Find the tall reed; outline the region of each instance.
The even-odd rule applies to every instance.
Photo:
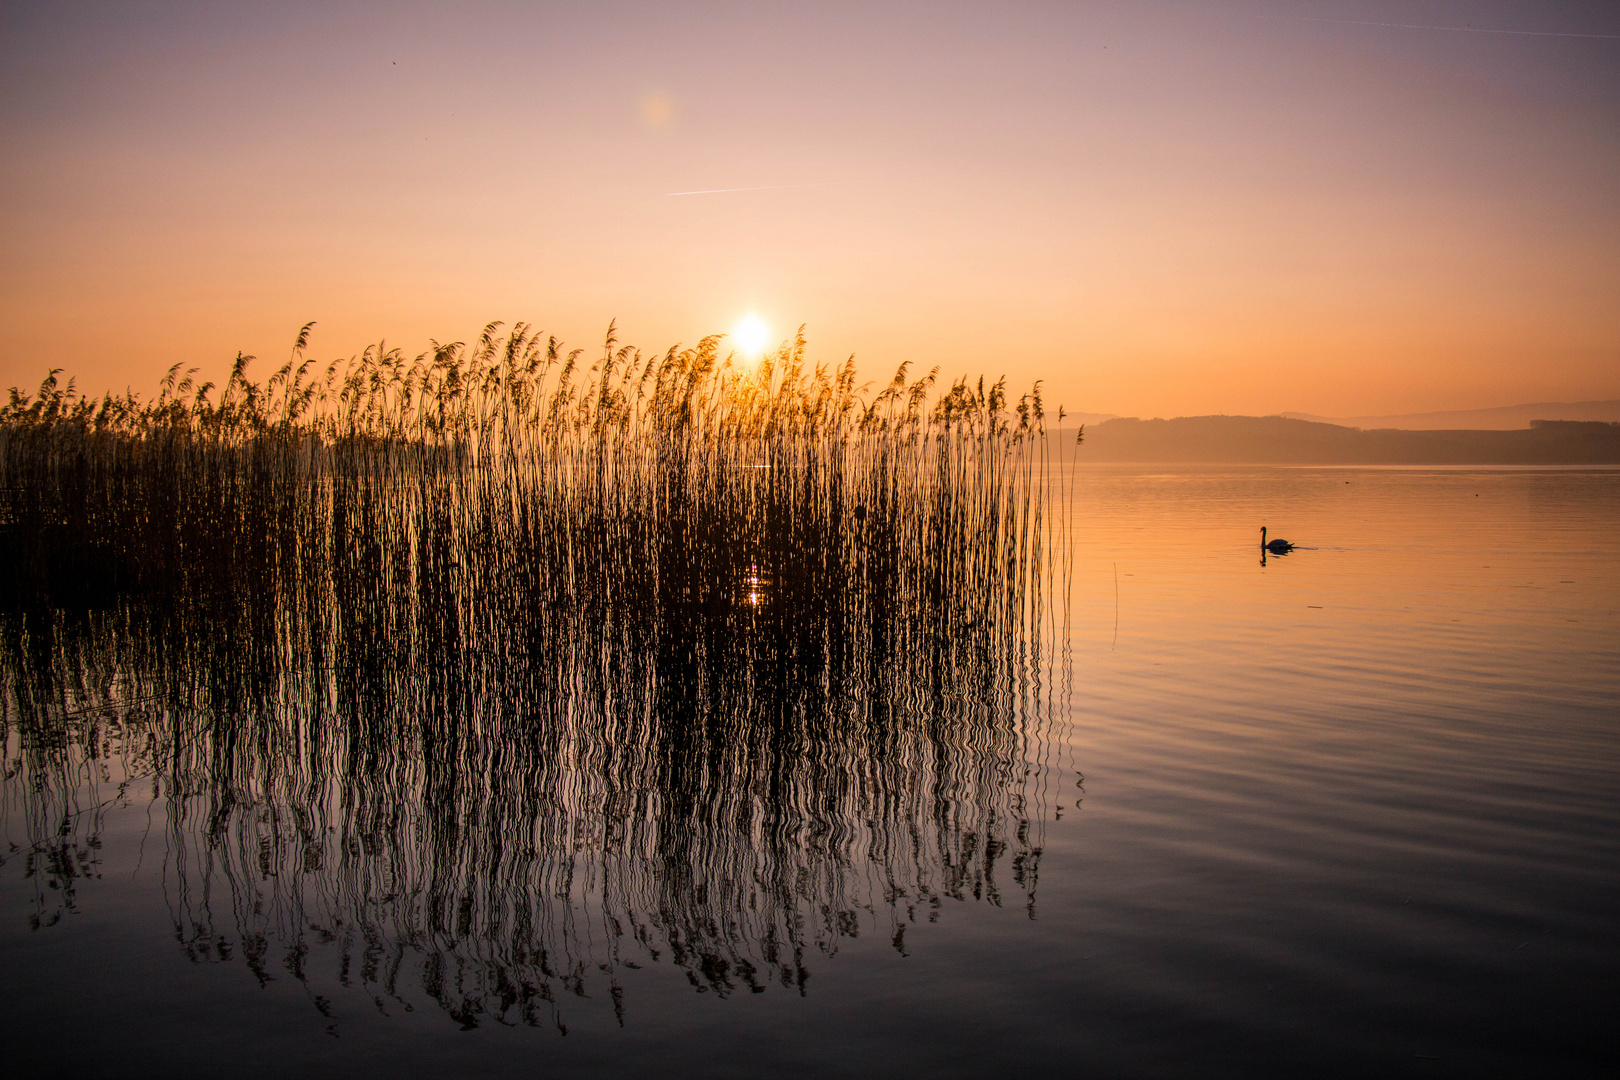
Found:
[[[810,368],[802,337],[749,366],[722,355],[718,338],[648,358],[613,339],[592,366],[521,325],[502,338],[493,323],[475,344],[439,346],[410,360],[383,345],[317,371],[301,331],[292,359],[261,387],[240,357],[223,389],[172,370],[157,399],[82,399],[52,376],[0,412],[1,632],[7,822],[21,822],[36,875],[66,888],[94,869],[98,817],[132,790],[92,793],[142,777],[165,808],[175,931],[196,960],[241,957],[261,979],[302,972],[312,939],[338,951],[342,973],[383,1003],[410,981],[467,1024],[487,1014],[560,1024],[559,995],[615,973],[626,950],[679,963],[703,989],[805,985],[808,957],[877,922],[903,951],[905,927],[966,896],[1001,903],[1009,888],[1033,912],[1039,863],[1054,598],[1066,592],[1062,524],[1052,525],[1052,456],[1038,390],[1010,404],[1002,386],[897,376],[874,394],[857,385],[853,364]],[[36,921],[61,911],[42,890]]]

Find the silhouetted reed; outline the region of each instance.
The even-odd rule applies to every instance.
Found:
[[[872,396],[856,387],[853,364],[807,370],[802,338],[748,367],[721,356],[716,338],[648,360],[613,340],[592,368],[521,326],[502,340],[493,324],[473,347],[445,346],[411,360],[380,346],[312,377],[304,328],[292,361],[259,387],[240,358],[219,396],[172,370],[157,400],[83,400],[54,380],[0,412],[5,814],[27,834],[26,860],[41,886],[38,922],[73,902],[72,883],[95,870],[99,815],[144,783],[166,809],[169,900],[179,940],[197,960],[241,959],[263,980],[283,969],[302,979],[311,945],[335,949],[341,980],[362,986],[384,1009],[406,972],[455,1017],[559,1021],[555,999],[602,979],[620,1009],[615,972],[627,956],[671,960],[707,991],[804,985],[807,955],[879,926],[903,950],[905,927],[955,897],[1035,904],[1050,681],[1043,674],[1066,577],[1039,392],[1008,406],[1001,388],[896,378]]]

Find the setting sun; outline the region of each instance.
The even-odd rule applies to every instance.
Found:
[[[744,355],[753,356],[762,353],[766,347],[770,332],[765,323],[755,315],[749,314],[732,331],[731,337],[736,350]]]

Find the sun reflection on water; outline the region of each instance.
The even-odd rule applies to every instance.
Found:
[[[745,602],[751,606],[758,607],[765,601],[767,581],[757,564],[751,564],[743,576],[744,598]]]

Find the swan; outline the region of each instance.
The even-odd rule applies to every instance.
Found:
[[[1278,555],[1286,554],[1295,548],[1295,544],[1283,539],[1273,539],[1268,543],[1266,539],[1267,532],[1266,527],[1262,526],[1261,545],[1262,549]]]

